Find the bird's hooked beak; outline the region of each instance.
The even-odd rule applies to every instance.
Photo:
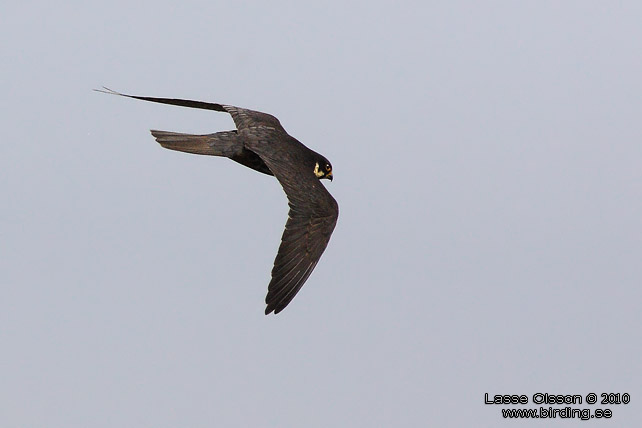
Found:
[[[315,176],[319,179],[328,179],[331,181],[333,180],[332,171],[332,170],[328,163],[328,165],[325,170],[321,168],[318,162],[317,161],[314,168],[314,172]]]

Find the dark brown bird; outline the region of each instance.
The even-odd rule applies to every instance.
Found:
[[[230,113],[237,129],[205,135],[195,135],[153,130],[152,134],[163,148],[197,154],[227,157],[239,163],[262,173],[275,176],[282,186],[287,196],[290,208],[282,239],[274,264],[266,298],[266,315],[272,312],[276,314],[283,310],[299,291],[317,264],[328,243],[338,218],[338,204],[322,184],[319,179],[332,179],[332,166],[325,157],[311,150],[287,133],[275,117],[265,113],[222,104],[188,100],[136,96],[119,93],[106,88],[95,91],[154,102]]]

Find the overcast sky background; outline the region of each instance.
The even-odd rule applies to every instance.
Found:
[[[503,421],[499,406],[484,405],[484,394],[631,393],[630,405],[586,405],[578,408],[611,408],[614,417],[603,426],[633,426],[642,411],[641,315],[642,241],[642,3],[579,1],[513,2],[282,2],[185,1],[166,6],[158,2],[5,2],[1,8],[2,141],[0,148],[0,421],[1,427],[202,427],[543,426],[585,426],[580,420]],[[335,181],[324,183],[340,204],[340,220],[324,256],[303,289],[282,314],[266,317],[263,313],[269,275],[286,219],[287,201],[277,181],[228,160],[162,150],[148,129],[201,133],[233,129],[232,119],[225,114],[159,105],[91,92],[102,85],[138,95],[187,98],[238,105],[276,114],[288,132],[333,162]]]

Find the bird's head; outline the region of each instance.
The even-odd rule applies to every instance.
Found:
[[[329,179],[331,182],[333,179],[332,166],[328,160],[321,156],[315,163],[314,172],[315,176],[319,179]]]

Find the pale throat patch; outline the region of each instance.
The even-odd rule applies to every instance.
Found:
[[[317,178],[320,178],[324,176],[325,174],[324,172],[320,170],[320,167],[318,162],[315,164],[314,173]]]

